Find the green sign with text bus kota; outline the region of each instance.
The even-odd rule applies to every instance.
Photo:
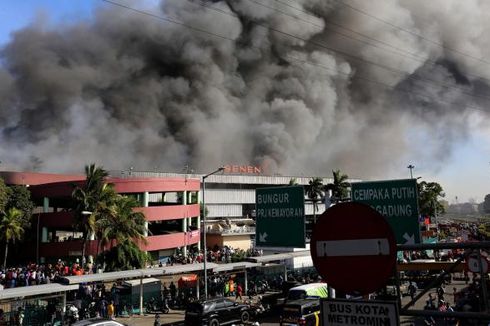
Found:
[[[256,235],[255,239],[257,247],[290,247],[305,248],[305,225],[304,202],[304,188],[301,186],[288,186],[286,187],[262,188],[256,189]]]
[[[398,244],[405,244],[420,243],[419,211],[418,206],[418,196],[416,179],[403,179],[399,180],[391,180],[367,182],[352,183],[351,190],[352,201],[366,204],[372,207],[385,217],[391,226],[395,235]]]

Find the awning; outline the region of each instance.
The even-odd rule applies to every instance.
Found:
[[[15,288],[11,288],[0,290],[0,300],[37,296],[51,294],[64,292],[78,289],[79,285],[64,285],[56,283],[52,283],[50,284],[37,285],[29,286],[24,286]]]
[[[212,268],[214,273],[230,271],[237,271],[244,270],[250,268],[256,267],[262,265],[260,263],[256,263],[243,261],[244,262],[239,262],[220,265],[216,266],[218,267]]]
[[[65,284],[74,284],[96,282],[107,282],[122,279],[142,278],[143,277],[159,276],[188,273],[202,271],[204,267],[202,263],[196,264],[178,265],[154,268],[140,269],[93,274],[88,274],[77,276],[72,276],[64,277],[62,281]],[[207,270],[212,269],[218,265],[214,263],[207,263],[206,266]]]
[[[249,257],[248,260],[258,263],[264,263],[276,261],[281,261],[298,257],[310,256],[310,251],[308,250],[300,250],[302,251],[297,251],[293,252],[276,254],[268,255],[253,257]]]

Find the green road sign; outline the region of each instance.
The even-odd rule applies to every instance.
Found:
[[[390,224],[395,234],[398,245],[399,244],[420,243],[420,237],[418,199],[416,179],[403,179],[401,180],[392,180],[369,182],[352,183],[352,201],[368,204],[384,216]]]
[[[260,247],[305,247],[305,226],[304,203],[304,188],[301,186],[289,186],[285,187],[265,188],[256,189],[256,245]]]

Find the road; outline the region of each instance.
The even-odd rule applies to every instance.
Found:
[[[118,320],[128,325],[135,326],[153,326],[154,318],[154,313],[149,315],[141,316],[135,316],[127,318],[118,318]],[[182,311],[173,310],[168,314],[160,314],[162,325],[184,325],[184,312]],[[448,300],[450,304],[454,303],[452,292],[453,287],[456,287],[458,291],[466,286],[463,281],[454,281],[446,287],[446,300]],[[401,316],[400,321],[401,325],[412,325],[416,326],[421,325],[425,325],[422,318],[418,318]],[[265,326],[275,326],[279,325],[279,316],[270,316],[260,320],[260,325]],[[428,297],[428,294],[417,301],[414,308],[418,310],[423,308]],[[402,301],[402,306],[410,301],[410,297],[404,297]],[[434,298],[437,298],[435,289],[432,289],[431,292]]]

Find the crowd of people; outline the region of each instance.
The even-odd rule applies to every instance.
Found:
[[[72,263],[59,259],[56,263],[52,264],[48,263],[44,264],[29,263],[22,266],[13,267],[0,270],[0,289],[24,286],[29,286],[59,282],[61,278],[68,276],[96,273],[97,266],[89,262],[83,268],[77,259]],[[242,260],[248,257],[262,255],[262,251],[254,249],[244,250],[233,248],[226,246],[222,248],[216,246],[208,251],[208,262],[227,263],[234,261]],[[195,248],[188,251],[185,256],[181,250],[177,250],[174,254],[168,258],[166,265],[199,263],[203,262],[204,251]],[[159,266],[163,266],[162,262]]]
[[[21,267],[6,268],[5,270],[0,270],[0,284],[1,288],[11,288],[23,286],[30,286],[42,284],[47,284],[59,281],[62,277],[76,275],[81,275],[85,273],[85,271],[77,261],[71,264],[61,260],[58,260],[58,262],[54,264],[40,264],[30,263]]]
[[[250,249],[246,250],[225,246],[221,247],[215,246],[207,250],[207,262],[220,263],[230,263],[243,260],[249,257],[263,256],[263,251],[258,249]],[[182,250],[178,250],[172,255],[168,259],[165,263],[165,265],[170,266],[177,264],[185,264],[202,263],[204,259],[204,251],[193,248],[188,250],[185,255]],[[163,261],[158,265],[163,266]]]

